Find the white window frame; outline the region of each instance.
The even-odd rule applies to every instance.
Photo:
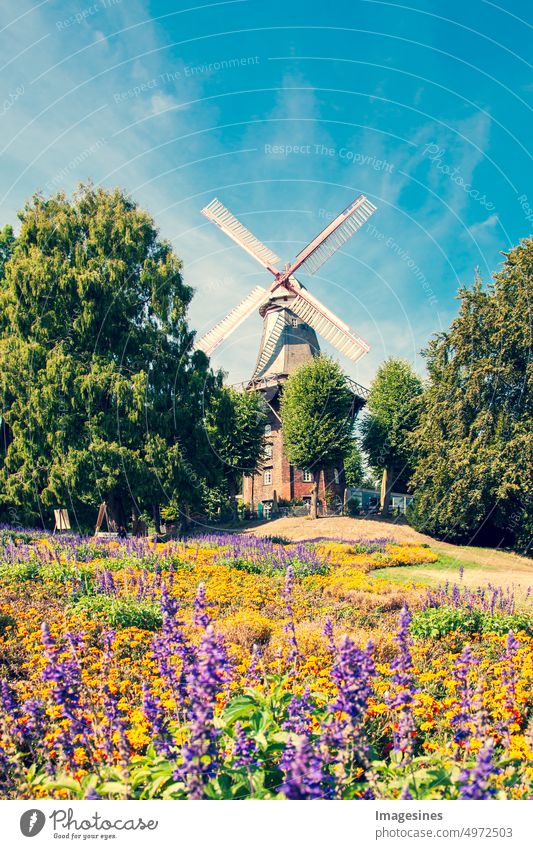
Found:
[[[270,442],[265,445],[265,458],[268,459],[272,459],[273,455],[273,446]]]
[[[271,424],[266,424],[264,428],[264,432],[265,436],[269,436],[272,432],[272,428]]]
[[[270,467],[269,469],[265,469],[263,473],[263,481],[264,485],[271,485],[272,483],[272,470]]]
[[[313,477],[312,473],[308,470],[302,470],[302,481],[307,483],[309,482],[313,482]]]

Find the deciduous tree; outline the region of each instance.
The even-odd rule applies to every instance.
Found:
[[[380,508],[383,513],[388,513],[391,493],[394,488],[405,488],[411,473],[411,456],[407,438],[417,422],[417,402],[422,390],[422,382],[407,362],[400,359],[390,358],[380,366],[372,383],[367,403],[367,412],[361,424],[362,446],[368,457],[370,465],[375,472],[382,475],[382,482]]]
[[[346,378],[339,364],[321,354],[302,366],[289,377],[284,387],[281,402],[282,427],[285,450],[290,463],[300,468],[309,470],[313,476],[313,488],[311,506],[311,516],[316,519],[319,475],[323,469],[340,464],[353,445],[353,396]]]
[[[265,426],[267,418],[260,392],[238,392],[230,386],[224,388],[214,397],[207,418],[209,438],[215,462],[226,485],[233,517],[236,518],[236,496],[238,484],[243,476],[255,474],[264,452]]]

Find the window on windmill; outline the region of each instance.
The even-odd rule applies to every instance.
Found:
[[[273,447],[270,443],[265,446],[265,457],[269,459],[272,458],[273,454]]]
[[[266,424],[264,430],[265,435],[270,435],[272,431],[272,427],[271,424]]]
[[[272,469],[265,469],[263,475],[263,484],[268,485],[272,484]]]
[[[292,327],[297,327],[298,325],[298,318],[296,317],[291,317],[291,323]]]
[[[307,470],[303,470],[302,476],[302,480],[305,482],[312,482],[313,480],[313,476],[311,471]]]

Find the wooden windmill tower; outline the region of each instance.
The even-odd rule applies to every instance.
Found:
[[[266,455],[261,472],[252,477],[244,477],[244,500],[254,511],[260,503],[267,510],[279,499],[310,499],[312,480],[310,473],[290,466],[284,453],[279,408],[280,395],[286,378],[301,365],[320,352],[317,333],[355,363],[369,350],[369,345],[343,321],[313,296],[294,276],[298,268],[313,274],[358,231],[377,209],[365,196],[360,195],[341,213],[280,272],[277,268],[280,259],[263,244],[215,198],[201,212],[222,230],[273,275],[274,280],[268,289],[258,286],[234,309],[197,342],[195,346],[209,355],[258,308],[263,320],[263,331],[255,368],[246,388],[251,391],[261,391],[269,410]],[[319,497],[324,497],[327,488],[333,496],[342,497],[344,486],[342,469],[326,470],[320,484]],[[365,403],[365,390],[356,384],[352,384],[356,409]]]

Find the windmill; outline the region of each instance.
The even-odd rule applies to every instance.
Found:
[[[269,288],[258,286],[223,319],[195,343],[196,347],[209,355],[258,309],[263,319],[263,330],[256,365],[246,389],[261,391],[272,413],[268,426],[267,455],[262,472],[244,480],[244,499],[254,510],[256,501],[267,507],[281,498],[288,500],[299,497],[306,499],[311,486],[307,471],[292,469],[284,456],[279,409],[279,398],[283,383],[291,372],[320,351],[317,333],[342,354],[356,363],[369,350],[369,346],[359,335],[308,291],[294,276],[298,269],[313,274],[364,225],[377,209],[364,195],[360,195],[335,218],[298,254],[292,263],[285,264],[282,271],[278,270],[280,258],[260,241],[215,197],[201,212],[266,269],[274,278]],[[331,474],[324,474],[323,489],[341,487],[339,470],[331,470]],[[365,391],[353,383],[356,405],[363,406]]]

